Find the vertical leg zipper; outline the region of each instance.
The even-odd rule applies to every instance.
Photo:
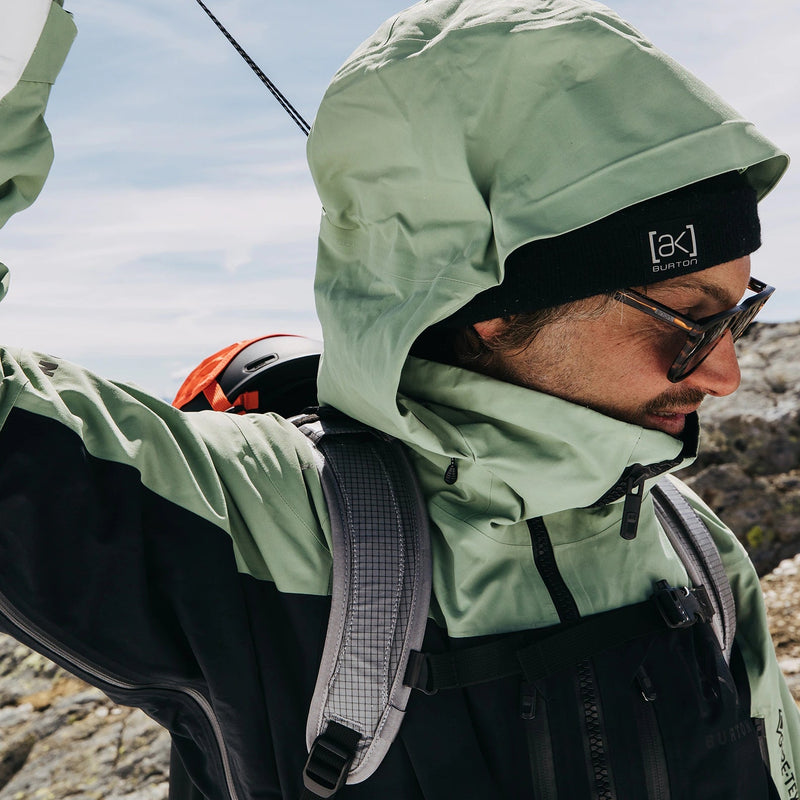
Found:
[[[656,691],[643,667],[636,674],[636,686],[639,690],[638,696],[634,698],[634,708],[647,793],[646,800],[670,800],[669,776],[665,755],[654,707],[654,702],[657,698]]]
[[[520,713],[523,720],[526,733],[532,780],[534,800],[557,800],[558,795],[551,737],[546,700],[536,687],[523,681],[521,685]]]

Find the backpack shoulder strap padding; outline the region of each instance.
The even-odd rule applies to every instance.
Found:
[[[736,629],[736,614],[734,597],[716,545],[706,525],[671,480],[665,476],[654,485],[652,492],[657,517],[673,547],[683,563],[694,586],[705,586],[715,612],[711,623],[727,662],[730,658]]]
[[[299,426],[315,446],[323,489],[328,507],[332,532],[333,577],[331,607],[325,645],[307,725],[307,744],[311,753],[303,777],[308,790],[318,796],[332,796],[344,780],[357,784],[377,769],[399,729],[411,689],[402,683],[410,652],[421,648],[426,626],[431,587],[431,563],[427,509],[402,443],[344,416],[324,414],[315,421],[302,420]],[[346,750],[354,750],[351,763],[344,769]]]

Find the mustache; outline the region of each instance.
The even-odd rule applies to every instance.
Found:
[[[647,402],[643,408],[645,413],[659,413],[668,412],[677,408],[694,407],[699,405],[704,400],[706,393],[694,388],[685,387],[667,391]]]

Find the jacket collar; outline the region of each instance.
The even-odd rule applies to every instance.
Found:
[[[630,487],[631,478],[644,480],[689,464],[697,452],[697,418],[691,418],[683,441],[665,433],[622,422],[568,401],[451,366],[410,358],[403,373],[398,404],[403,413],[415,416],[427,429],[424,447],[413,441],[408,442],[417,457],[417,467],[426,494],[461,519],[467,513],[474,525],[478,515],[493,526],[569,510],[597,506],[621,499]],[[453,486],[445,484],[444,475],[453,458],[459,473]]]

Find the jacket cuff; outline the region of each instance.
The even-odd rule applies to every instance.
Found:
[[[45,25],[20,79],[26,81],[53,84],[65,60],[77,32],[71,14],[63,10],[59,2],[48,2],[48,13]]]
[[[47,21],[51,6],[51,0],[0,0],[0,101],[16,86],[28,64]]]

